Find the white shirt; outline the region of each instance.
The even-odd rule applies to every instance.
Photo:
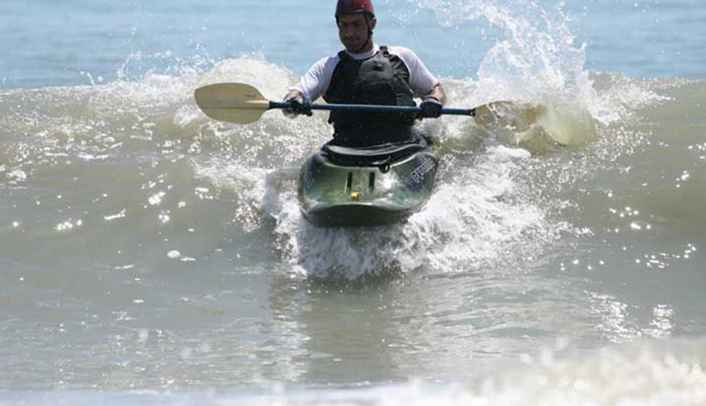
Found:
[[[308,101],[314,101],[326,93],[330,84],[334,71],[340,60],[339,55],[323,58],[314,64],[304,76],[300,80],[298,84],[291,88],[300,91]],[[388,50],[390,54],[398,56],[406,66],[410,74],[410,81],[409,85],[414,92],[416,97],[421,97],[429,94],[432,90],[439,82],[437,78],[432,74],[414,52],[407,48],[395,46],[390,46]],[[354,54],[346,51],[353,59],[360,60],[370,58],[378,52],[380,48],[377,44],[374,44],[372,50],[358,54]]]

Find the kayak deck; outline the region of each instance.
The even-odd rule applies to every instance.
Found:
[[[383,225],[401,222],[418,210],[427,202],[433,190],[438,161],[431,151],[431,147],[425,144],[386,145],[376,148],[358,150],[327,145],[307,160],[301,170],[299,180],[299,199],[302,213],[307,220],[316,226],[327,227],[346,227]]]

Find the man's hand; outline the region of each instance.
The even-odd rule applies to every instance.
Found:
[[[422,118],[436,118],[440,117],[443,106],[441,102],[437,97],[433,96],[426,96],[423,100],[419,107],[422,109],[421,114],[420,114]]]
[[[290,104],[290,108],[283,109],[283,113],[286,117],[290,118],[294,118],[298,115],[303,114],[311,117],[312,113],[311,106],[309,102],[305,100],[304,96],[299,92],[294,90],[286,95],[283,101]]]

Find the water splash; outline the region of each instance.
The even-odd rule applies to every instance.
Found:
[[[536,205],[518,180],[530,155],[525,149],[492,146],[472,164],[459,162],[448,178],[439,180],[440,186],[424,209],[410,217],[408,222],[393,226],[353,229],[328,229],[311,226],[301,215],[294,190],[280,191],[279,201],[283,203],[273,215],[277,217],[276,235],[278,248],[295,273],[314,278],[353,280],[374,276],[413,272],[421,269],[434,273],[455,273],[495,267],[509,263],[518,263],[538,254],[542,249],[571,227],[549,221],[543,209]]]
[[[277,112],[267,112],[259,122],[245,126],[213,122],[200,113],[193,102],[193,89],[208,82],[241,81],[258,87],[268,98],[277,99],[295,79],[292,72],[257,55],[219,61],[207,71],[181,69],[178,76],[150,73],[137,82],[122,81],[85,87],[50,89],[12,94],[2,108],[12,108],[18,101],[36,116],[15,120],[12,114],[4,116],[13,126],[10,132],[31,136],[17,144],[25,149],[8,151],[17,157],[28,156],[35,159],[9,160],[3,171],[14,183],[29,181],[38,167],[36,158],[46,158],[52,166],[69,159],[110,162],[123,156],[132,156],[139,162],[151,160],[155,153],[167,161],[177,159],[191,171],[181,169],[175,175],[190,182],[209,184],[208,194],[217,197],[221,190],[234,197],[233,221],[247,231],[274,231],[274,243],[294,272],[312,276],[338,274],[347,279],[383,272],[409,272],[426,267],[434,272],[456,272],[496,265],[499,252],[512,252],[501,257],[514,261],[554,240],[565,228],[548,220],[546,210],[523,188],[525,165],[531,157],[526,150],[494,144],[502,138],[499,130],[493,137],[464,145],[457,140],[474,138],[468,120],[443,119],[423,126],[442,136],[443,160],[453,162],[454,168],[442,174],[437,193],[426,208],[400,227],[353,232],[316,230],[300,217],[295,194],[296,182],[292,174],[305,157],[329,138],[330,130],[322,113],[306,119],[288,120]],[[458,99],[501,98],[505,88],[509,96],[525,97],[545,110],[534,120],[540,126],[510,133],[516,138],[524,134],[524,148],[548,128],[578,127],[579,119],[566,120],[572,113],[548,109],[541,92],[569,97],[563,86],[534,84],[527,89],[508,85],[533,69],[518,70],[523,64],[493,72],[489,67],[501,65],[502,56],[509,58],[511,41],[496,46],[481,66],[480,81],[464,80],[448,81],[448,91]],[[496,7],[494,12],[469,8],[464,18],[496,17],[493,21],[505,21],[516,30],[511,23],[515,17]],[[551,69],[551,60],[543,65],[548,71],[543,80],[580,87],[581,80],[555,79],[561,76],[572,77],[561,68]],[[162,215],[163,208],[155,207],[161,220],[157,227],[177,222],[174,215]],[[100,219],[123,211],[124,204],[100,213]],[[158,178],[145,183],[164,182],[163,169],[152,168]],[[570,57],[582,67],[582,48]],[[143,210],[128,207],[127,218]],[[531,55],[530,50],[518,49],[517,56]],[[557,132],[561,134],[587,132],[579,129]],[[584,79],[583,70],[567,70]],[[517,23],[517,27],[531,31],[533,27]],[[269,219],[274,219],[274,230],[269,230]],[[197,190],[194,198],[204,200]],[[537,34],[535,38],[555,39]],[[280,177],[278,171],[291,172]],[[592,123],[592,114],[584,121]]]
[[[417,6],[434,10],[439,21],[446,25],[458,25],[470,21],[485,20],[495,29],[500,31],[503,37],[487,52],[478,69],[478,88],[474,97],[482,103],[497,100],[510,100],[530,103],[530,108],[538,112],[537,118],[521,136],[515,137],[515,144],[537,146],[536,139],[548,134],[547,141],[553,141],[563,145],[578,145],[588,142],[596,137],[596,123],[606,123],[611,119],[610,110],[600,103],[588,73],[585,69],[585,45],[577,45],[576,40],[569,27],[569,19],[560,5],[549,10],[533,0],[460,1],[456,0],[418,0]],[[542,109],[536,110],[536,104]]]

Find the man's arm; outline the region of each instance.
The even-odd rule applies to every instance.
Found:
[[[441,83],[437,83],[432,89],[430,93],[422,97],[424,98],[422,99],[431,98],[435,99],[443,105],[445,105],[447,100],[447,98],[445,92]]]
[[[436,83],[428,94],[423,96],[421,104],[418,106],[422,109],[421,116],[423,118],[436,118],[440,117],[443,106],[446,101],[446,95],[440,83]]]
[[[284,100],[287,101],[285,100],[299,99],[303,101],[304,97],[304,95],[300,90],[293,88],[292,87],[286,95],[285,94]]]
[[[295,102],[303,106],[314,101],[318,98],[325,92],[329,85],[333,71],[338,62],[338,57],[322,58],[312,66],[300,80],[298,84],[290,88],[284,98],[284,101]],[[284,114],[289,117],[293,117],[301,113],[296,108],[283,110]],[[310,110],[304,113],[306,114],[310,113]]]
[[[447,99],[445,92],[440,82],[427,68],[418,56],[414,52],[407,48],[401,47],[394,47],[394,52],[396,52],[407,66],[410,72],[410,85],[416,96],[422,99],[420,106],[422,109],[421,117],[428,118],[433,118],[441,116],[441,110]]]

